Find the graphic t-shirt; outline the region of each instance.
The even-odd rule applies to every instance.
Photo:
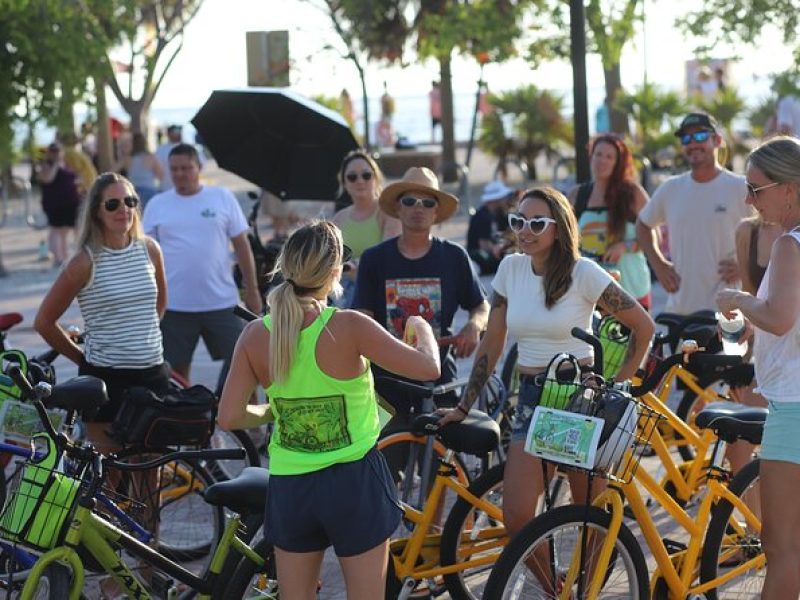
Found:
[[[429,252],[419,259],[411,260],[404,257],[397,248],[398,238],[393,238],[365,251],[360,262],[353,308],[371,311],[374,318],[396,337],[402,338],[407,318],[413,315],[420,315],[429,322],[437,338],[452,335],[452,323],[456,310],[460,307],[469,312],[483,302],[485,295],[477,278],[471,268],[468,256],[462,247],[446,240],[434,238]]]

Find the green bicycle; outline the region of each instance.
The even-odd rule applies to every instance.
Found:
[[[233,512],[210,563],[203,574],[198,576],[130,535],[94,511],[97,492],[104,485],[107,467],[128,472],[151,470],[178,460],[190,462],[207,459],[232,460],[244,458],[243,449],[177,451],[143,463],[121,462],[101,454],[92,447],[73,443],[53,429],[42,402],[49,393],[49,385],[41,384],[34,390],[18,367],[12,367],[8,373],[21,388],[37,399],[33,402],[45,431],[33,437],[33,455],[15,472],[0,519],[0,535],[5,541],[27,547],[42,553],[31,570],[19,596],[21,600],[41,598],[79,600],[85,581],[85,561],[99,565],[103,571],[114,577],[129,598],[177,597],[174,579],[189,587],[181,598],[215,599],[252,597],[277,599],[277,579],[271,547],[262,540],[254,549],[242,540],[249,539],[244,523],[248,515],[262,515],[269,477],[265,469],[248,466],[238,478],[209,486],[205,494],[205,501]],[[156,569],[148,587],[126,561],[119,550]],[[232,590],[231,575],[243,562],[259,576]],[[76,409],[92,402],[102,402],[104,398],[75,398]]]

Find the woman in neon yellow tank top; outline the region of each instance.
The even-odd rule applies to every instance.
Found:
[[[412,317],[405,333],[415,341],[415,348],[394,338],[371,318],[357,312],[326,307],[326,298],[339,290],[344,252],[340,230],[331,222],[319,221],[295,231],[286,242],[277,264],[285,281],[270,292],[267,300],[271,313],[261,321],[250,323],[239,338],[219,407],[219,423],[225,430],[259,426],[274,419],[275,425],[269,448],[271,479],[266,503],[265,536],[275,547],[282,598],[314,598],[324,549],[333,544],[343,569],[348,598],[383,598],[389,538],[402,516],[391,477],[381,454],[374,448],[380,428],[370,365],[371,360],[387,370],[417,380],[436,380],[440,371],[438,348],[430,326],[422,318]],[[249,405],[248,400],[257,385],[264,386],[270,402],[265,406]]]
[[[400,221],[379,210],[378,200],[384,181],[383,174],[375,161],[366,151],[359,149],[351,152],[343,159],[339,172],[339,180],[341,188],[354,201],[351,205],[337,212],[332,220],[341,230],[344,243],[352,249],[352,258],[349,262],[350,269],[343,277],[342,281],[344,292],[336,304],[345,308],[350,306],[355,286],[358,262],[362,253],[367,249],[387,239],[398,236],[401,231]]]

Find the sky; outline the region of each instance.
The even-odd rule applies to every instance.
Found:
[[[360,83],[353,64],[324,46],[338,44],[327,15],[307,0],[207,0],[187,27],[183,48],[168,73],[154,103],[156,109],[199,107],[214,89],[242,88],[247,85],[246,72],[245,33],[249,31],[289,30],[291,64],[292,87],[305,94],[337,96],[344,86],[355,97],[360,96]],[[642,83],[646,68],[649,80],[671,89],[682,90],[685,85],[685,61],[693,58],[694,41],[686,39],[672,24],[677,16],[698,3],[692,0],[645,0],[647,17],[644,26],[639,26],[636,37],[625,49],[621,66],[623,85],[631,89]],[[769,95],[767,75],[787,68],[791,62],[791,51],[783,46],[777,32],[767,31],[756,48],[719,48],[713,56],[721,58],[740,57],[730,70],[730,83],[737,86],[751,103]],[[532,82],[541,88],[571,93],[571,73],[566,63],[549,63],[534,71],[524,60],[516,59],[504,64],[486,66],[484,77],[492,91],[504,91]],[[437,64],[431,60],[404,68],[370,65],[367,72],[369,96],[381,95],[383,81],[387,81],[389,90],[395,97],[424,95],[428,92],[431,80],[437,78]],[[480,68],[472,58],[457,58],[453,64],[453,85],[456,93],[474,92]],[[602,67],[598,56],[588,55],[587,60],[587,80],[590,90],[603,87]]]

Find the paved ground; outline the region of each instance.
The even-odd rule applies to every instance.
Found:
[[[5,278],[0,278],[0,313],[16,311],[23,314],[24,322],[13,329],[9,337],[10,347],[18,347],[33,355],[47,347],[33,330],[32,325],[39,303],[58,273],[46,259],[39,260],[39,246],[46,238],[46,231],[30,228],[25,222],[23,202],[14,199],[7,207],[5,222],[0,228],[0,251],[3,265],[8,273]],[[246,210],[251,203],[246,196],[246,191],[254,189],[250,184],[231,174],[216,168],[213,161],[206,166],[205,183],[224,185],[235,192]],[[479,151],[474,154],[470,177],[469,196],[473,205],[479,202],[480,189],[492,177],[494,162]],[[342,579],[334,556],[329,553],[324,564],[320,599],[337,599],[345,597]],[[202,344],[196,353],[193,369],[193,380],[214,388],[219,367],[211,359]],[[435,228],[435,235],[464,243],[468,216],[465,205],[453,219]],[[297,211],[306,217],[329,216],[333,212],[332,203],[295,203]],[[78,368],[61,357],[56,362],[58,377],[62,381],[76,374]],[[67,310],[62,320],[64,324],[80,324],[81,320],[76,303]],[[270,235],[269,222],[263,217],[261,232],[267,239]],[[467,375],[470,367],[470,361],[462,361],[459,367],[460,374]],[[663,307],[663,293],[656,291],[655,308]],[[96,587],[90,591],[91,597],[97,597]],[[457,322],[463,322],[464,315],[459,315]],[[484,277],[484,283],[488,288],[489,279]],[[545,167],[539,170],[545,173],[549,172]],[[4,213],[0,212],[0,223]]]

